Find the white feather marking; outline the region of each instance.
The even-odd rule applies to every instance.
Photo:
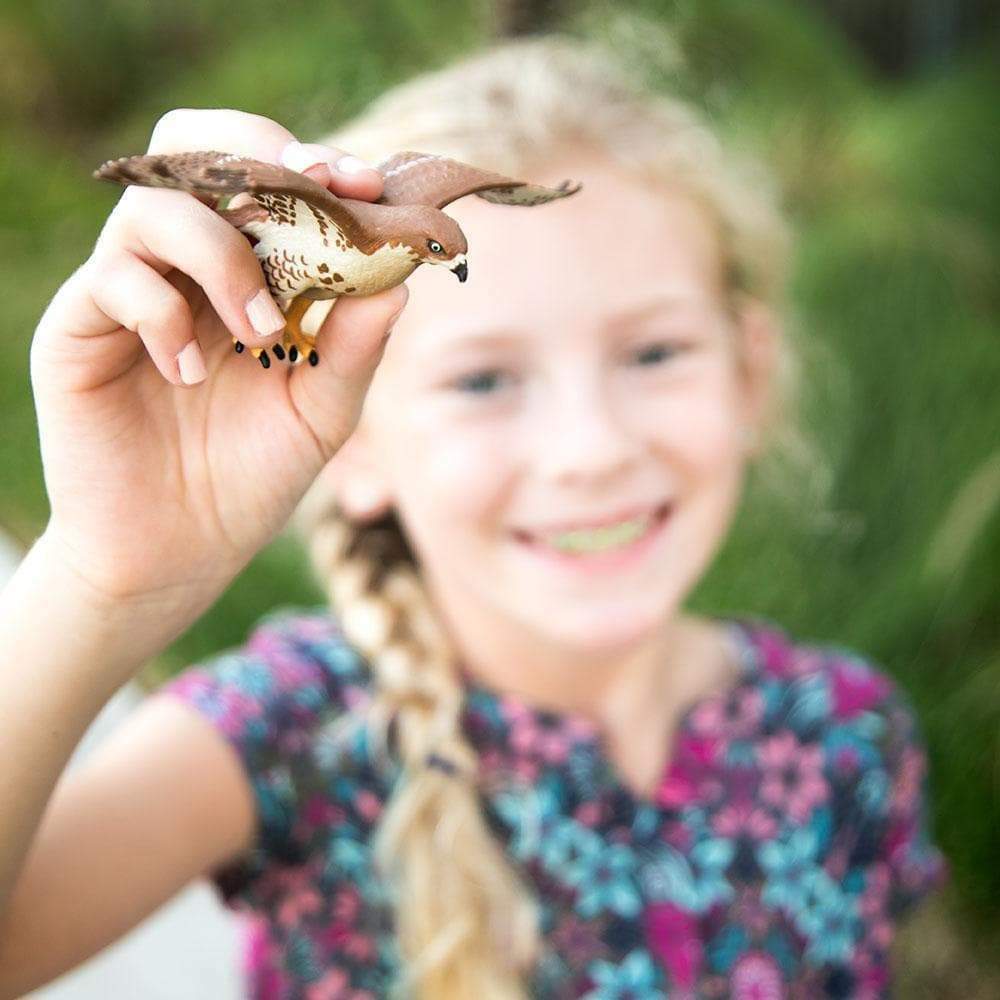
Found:
[[[390,178],[425,163],[440,160],[442,157],[435,155],[427,155],[411,160],[407,161],[401,164],[384,174],[384,178]],[[381,162],[387,162],[390,157]]]

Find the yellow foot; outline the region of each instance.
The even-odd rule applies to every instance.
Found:
[[[259,360],[262,366],[266,369],[270,367],[270,359],[266,348],[250,348],[250,353]],[[247,346],[233,336],[233,341],[236,353],[242,353]],[[283,357],[283,351],[279,356],[280,345],[275,344],[272,348],[280,359]]]
[[[285,311],[286,326],[280,345],[276,344],[273,349],[276,356],[280,359],[284,359],[286,350],[289,362],[293,364],[306,360],[314,367],[320,359],[314,345],[315,338],[301,330],[301,320],[313,300],[301,296],[292,300]]]
[[[313,300],[299,296],[291,300],[284,313],[286,324],[280,343],[275,343],[271,349],[278,360],[287,360],[294,365],[306,359],[314,367],[320,359],[314,345],[315,338],[301,330],[301,320]],[[250,348],[250,353],[257,358],[265,369],[270,367],[270,358],[266,348]],[[247,346],[234,337],[232,338],[236,353],[242,353]]]

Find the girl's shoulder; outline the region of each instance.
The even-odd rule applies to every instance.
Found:
[[[241,864],[214,874],[225,900],[241,892],[252,893],[251,883],[273,867],[302,859],[312,836],[335,815],[345,830],[363,827],[369,820],[358,813],[357,804],[367,802],[363,789],[381,787],[367,731],[359,723],[364,714],[351,712],[370,700],[369,672],[361,655],[347,642],[334,616],[325,608],[280,607],[259,618],[242,644],[194,663],[160,687],[156,693],[178,698],[206,718],[236,751],[246,771],[258,813],[258,836],[251,855]],[[334,801],[328,777],[338,773],[343,801]]]
[[[850,864],[881,864],[888,880],[891,911],[898,916],[912,907],[927,892],[947,882],[951,868],[935,840],[928,750],[920,720],[909,692],[879,662],[842,643],[795,640],[787,630],[766,619],[742,619],[738,624],[747,638],[752,693],[760,712],[756,722],[757,754],[768,790],[781,799],[789,791],[786,785],[768,781],[775,777],[786,783],[794,773],[800,798],[809,792],[817,816],[832,825],[842,847],[851,844]]]
[[[819,727],[840,725],[863,717],[873,723],[876,718],[917,739],[919,724],[913,703],[905,688],[880,661],[838,641],[797,638],[786,628],[767,618],[746,616],[732,621],[742,639],[744,655],[749,659],[747,673],[769,702],[772,712],[793,728],[815,733]]]
[[[242,644],[219,652],[193,664],[164,685],[160,690],[188,697],[193,702],[210,698],[220,702],[219,707],[238,717],[241,709],[256,717],[266,713],[290,712],[301,725],[324,709],[349,708],[367,691],[369,675],[362,655],[348,643],[334,615],[325,607],[282,606],[265,614],[253,625]]]

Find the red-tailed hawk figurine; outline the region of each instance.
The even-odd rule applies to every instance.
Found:
[[[373,202],[338,197],[308,176],[284,167],[214,150],[168,154],[148,154],[107,161],[92,176],[120,183],[179,189],[198,195],[228,199],[245,192],[252,200],[233,208],[215,206],[215,210],[249,238],[273,296],[284,305],[286,326],[281,342],[271,348],[279,360],[319,362],[312,338],[301,329],[301,320],[312,301],[348,295],[368,295],[401,284],[422,262],[448,266],[463,283],[468,275],[466,238],[456,221],[440,210],[449,203],[471,193],[494,203],[533,206],[574,194],[580,187],[565,180],[557,189],[533,185],[443,157],[412,152],[395,153],[375,166],[384,177],[383,195]],[[265,348],[250,348],[266,369],[271,364]],[[237,353],[245,346],[234,337]]]

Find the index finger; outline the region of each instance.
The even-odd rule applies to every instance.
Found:
[[[288,129],[265,116],[229,109],[181,109],[170,110],[155,123],[147,153],[171,153],[213,149],[279,164],[305,174],[343,197],[374,201],[382,194],[383,178],[379,171],[339,148],[316,143],[300,143]]]

